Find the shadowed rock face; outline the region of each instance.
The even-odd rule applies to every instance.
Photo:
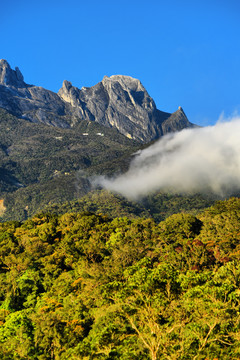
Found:
[[[82,120],[86,120],[95,121],[107,127],[113,127],[118,128],[119,132],[132,139],[145,143],[149,142],[160,137],[166,133],[175,131],[194,126],[188,120],[181,107],[173,114],[163,112],[157,109],[153,99],[149,95],[139,80],[133,78],[128,76],[116,75],[109,77],[105,76],[102,81],[90,88],[83,87],[82,89],[72,86],[71,82],[64,80],[63,85],[57,94],[41,87],[26,84],[19,69],[12,70],[6,60],[0,60],[0,106],[17,116],[33,122],[37,122],[60,127],[72,127]]]

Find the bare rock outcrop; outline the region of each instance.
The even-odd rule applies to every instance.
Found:
[[[58,94],[62,99],[70,104],[74,108],[75,115],[80,117],[80,118],[98,122],[104,126],[117,128],[123,134],[128,137],[144,143],[152,141],[169,132],[179,131],[184,128],[194,126],[188,120],[182,109],[178,109],[174,114],[164,112],[157,109],[154,101],[149,95],[139,80],[133,78],[129,76],[118,75],[114,75],[110,77],[105,76],[102,81],[92,87],[79,89],[75,87],[69,82],[65,80],[62,87],[59,91]]]
[[[156,139],[169,132],[179,131],[184,128],[194,126],[188,120],[185,114],[181,108],[172,114],[161,111],[157,109],[154,101],[149,95],[139,80],[126,76],[121,75],[105,76],[101,82],[91,87],[84,87],[80,89],[76,87],[72,86],[71,82],[64,80],[62,87],[57,94],[41,87],[25,84],[23,76],[18,68],[13,71],[6,60],[0,60],[0,106],[17,116],[33,122],[62,127],[73,127],[81,120],[95,121],[107,127],[112,127],[117,128],[119,132],[132,139],[145,143],[149,142]]]
[[[24,80],[23,76],[18,67],[15,68],[15,70],[12,70],[10,66],[6,60],[2,59],[0,61],[0,84],[2,85],[9,86],[20,87],[25,86]]]

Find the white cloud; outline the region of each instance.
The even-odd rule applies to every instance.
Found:
[[[114,179],[102,177],[95,179],[95,182],[108,189],[119,193],[130,198],[137,198],[145,195],[153,191],[162,190],[169,190],[177,192],[206,192],[210,190],[215,193],[222,195],[240,188],[240,117],[234,116],[231,121],[226,118],[224,123],[222,114],[220,121],[214,126],[184,130],[178,133],[166,135],[151,146],[139,152],[131,164],[128,172]]]

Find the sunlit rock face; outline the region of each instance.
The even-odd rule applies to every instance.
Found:
[[[174,114],[163,112],[157,109],[154,101],[149,95],[139,80],[133,78],[129,76],[118,75],[114,75],[110,77],[105,76],[102,81],[92,87],[79,89],[75,87],[69,82],[65,80],[62,87],[58,93],[61,98],[75,108],[75,114],[81,118],[98,122],[105,126],[117,128],[121,133],[130,138],[143,142],[148,142],[158,138],[166,133],[176,131],[193,126],[188,120],[181,106]]]
[[[133,78],[129,76],[118,75],[114,75],[110,77],[105,76],[101,82],[89,88],[85,87],[79,89],[73,86],[71,82],[64,80],[62,87],[57,94],[53,92],[37,86],[26,84],[22,75],[19,69],[12,70],[6,60],[0,60],[0,106],[17,116],[33,122],[62,127],[74,127],[80,121],[84,120],[95,121],[107,127],[112,127],[117,128],[119,132],[132,139],[145,143],[149,142],[156,139],[169,132],[179,131],[181,129],[194,126],[188,120],[181,107],[174,114],[163,112],[157,109],[154,101],[149,95],[139,80]]]
[[[12,70],[10,66],[6,60],[2,59],[0,61],[0,84],[2,85],[9,86],[20,87],[25,86],[24,80],[23,76],[18,67],[15,68],[15,70]]]

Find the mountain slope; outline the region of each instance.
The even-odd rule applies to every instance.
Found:
[[[153,216],[158,222],[174,212],[203,208],[209,204],[208,199],[197,197],[189,197],[159,194],[154,194],[144,199],[142,204],[138,205],[123,199],[118,195],[111,195],[104,191],[88,193],[92,190],[89,177],[98,174],[112,175],[117,173],[126,171],[134,153],[139,149],[139,144],[120,134],[116,129],[106,128],[95,122],[83,121],[76,127],[79,131],[69,128],[65,129],[29,122],[23,119],[18,119],[0,108],[0,219],[5,220],[23,220],[47,207],[50,211],[54,210],[60,213],[71,210],[78,211],[86,210],[105,213],[112,217],[134,214],[141,216]]]
[[[93,190],[86,195],[79,199],[60,204],[51,204],[44,208],[43,212],[55,214],[63,214],[69,212],[82,212],[86,211],[106,215],[111,218],[127,216],[129,218],[134,218],[138,217],[145,218],[153,218],[158,223],[171,215],[176,214],[179,212],[189,213],[195,215],[204,209],[214,204],[217,199],[218,198],[208,194],[208,196],[199,194],[190,195],[163,193],[165,192],[158,192],[151,194],[137,202],[128,200],[121,195],[104,190]]]
[[[4,198],[9,220],[13,214],[18,215],[21,219],[25,217],[25,208],[28,207],[30,214],[51,202],[53,203],[71,200],[84,195],[89,191],[90,185],[85,176],[92,174],[112,174],[126,170],[134,152],[139,149],[139,144],[123,136],[115,129],[106,128],[95,122],[85,121],[79,123],[74,129],[70,128],[65,129],[41,124],[32,123],[23,119],[18,119],[0,108],[0,200]]]

